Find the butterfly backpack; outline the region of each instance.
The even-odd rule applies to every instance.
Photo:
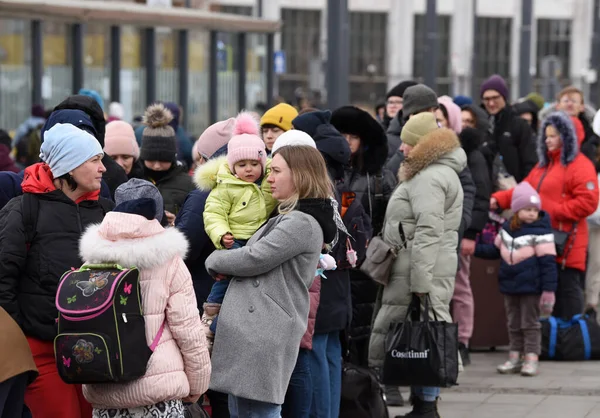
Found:
[[[58,310],[58,334],[54,341],[55,358],[60,376],[66,383],[79,384],[126,382],[144,376],[150,356],[156,347],[164,329],[164,322],[161,326],[151,345],[147,345],[140,289],[139,272],[135,267],[125,268],[115,264],[85,265],[79,269],[66,272],[61,278],[56,295],[56,306]]]

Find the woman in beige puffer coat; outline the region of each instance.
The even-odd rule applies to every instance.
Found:
[[[467,159],[456,134],[449,129],[439,128],[432,113],[423,113],[410,118],[402,132],[402,150],[407,157],[399,171],[400,184],[393,193],[387,208],[382,238],[389,244],[401,246],[399,227],[401,223],[407,241],[395,261],[388,285],[384,288],[379,311],[376,316],[370,343],[369,362],[371,367],[382,367],[384,358],[384,341],[391,323],[403,322],[414,293],[420,296],[429,294],[432,307],[440,321],[452,322],[449,310],[449,304],[453,294],[457,263],[458,232],[462,216],[463,194],[458,174],[466,167]],[[412,387],[413,416],[436,416],[439,388],[423,387]]]

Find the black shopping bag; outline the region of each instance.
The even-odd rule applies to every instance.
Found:
[[[414,295],[403,323],[391,324],[385,342],[385,357],[382,372],[382,382],[387,385],[402,386],[418,386],[449,387],[457,384],[458,370],[458,328],[457,324],[439,321],[434,311],[434,321],[429,321],[429,310],[430,298],[428,294],[425,298],[423,317],[423,321],[419,321],[420,313],[420,299]]]

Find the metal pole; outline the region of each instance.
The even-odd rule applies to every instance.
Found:
[[[519,65],[519,93],[521,97],[523,97],[530,93],[532,88],[532,83],[530,71],[531,39],[532,24],[533,4],[533,0],[521,0],[522,2],[521,42],[520,46]]]
[[[246,59],[246,33],[242,33],[237,34],[238,38],[237,52],[238,58],[238,90],[237,94],[238,100],[238,107],[240,110],[245,109],[246,105],[246,74],[247,70]]]
[[[349,75],[348,71],[349,63],[349,31],[348,0],[328,0],[327,17],[327,59],[326,80],[328,105],[330,109],[335,109],[349,103]]]
[[[427,0],[426,19],[425,58],[427,58],[427,62],[425,68],[424,80],[426,85],[427,85],[436,91],[436,82],[438,67],[438,27],[436,5],[437,7],[436,0]]]
[[[209,120],[211,124],[218,122],[218,70],[217,53],[218,31],[210,31],[209,50]]]
[[[477,42],[478,36],[477,2],[477,0],[473,0],[473,47],[471,61],[471,97],[475,98],[478,93],[477,92],[479,86],[478,85],[477,63],[479,51],[479,43]]]
[[[185,113],[188,109],[189,73],[188,71],[189,67],[189,37],[188,30],[180,30],[178,34],[178,61],[179,83],[179,92],[178,97],[179,103]],[[187,117],[184,117],[182,123],[183,127],[186,128]]]
[[[32,69],[31,71],[32,93],[31,99],[33,104],[43,104],[42,89],[43,65],[42,38],[42,22],[39,20],[33,20],[31,23],[31,43]]]
[[[593,31],[593,35],[591,47],[591,62],[590,68],[600,73],[600,4],[600,0],[594,0]],[[597,81],[590,86],[590,96],[596,99],[595,105],[599,105],[599,94],[600,82]],[[598,74],[596,74],[597,78]]]
[[[156,34],[154,28],[147,28],[144,30],[145,44],[145,48],[146,90],[146,101],[148,105],[154,103],[156,99],[156,48],[155,46],[156,42]]]
[[[71,43],[73,60],[72,65],[72,90],[73,94],[77,94],[79,90],[83,87],[84,79],[83,42],[83,28],[81,24],[73,24],[71,27]]]
[[[112,102],[120,102],[120,92],[121,88],[120,83],[121,55],[121,30],[120,26],[110,26],[110,33],[111,61],[110,70],[110,97]]]
[[[274,105],[274,37],[274,33],[267,33],[267,46],[266,67],[267,87],[267,95],[266,99],[267,103],[267,107],[270,108]]]
[[[263,16],[263,0],[257,0],[256,6],[257,8],[257,16],[258,18],[262,18]]]

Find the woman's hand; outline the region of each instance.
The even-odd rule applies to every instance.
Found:
[[[174,226],[175,218],[176,220],[176,215],[170,212],[165,210],[164,213],[167,219],[169,226]]]
[[[499,207],[497,199],[493,197],[491,197],[490,200],[490,209],[494,211],[498,209],[499,209]]]
[[[230,233],[226,233],[221,239],[221,243],[224,247],[228,249],[232,248],[232,247],[234,243],[234,236]]]
[[[461,254],[464,256],[471,256],[474,254],[476,245],[475,241],[470,239],[464,238],[461,242]]]
[[[190,393],[190,395],[182,399],[182,402],[187,403],[195,404],[200,399],[201,395],[191,395]]]

